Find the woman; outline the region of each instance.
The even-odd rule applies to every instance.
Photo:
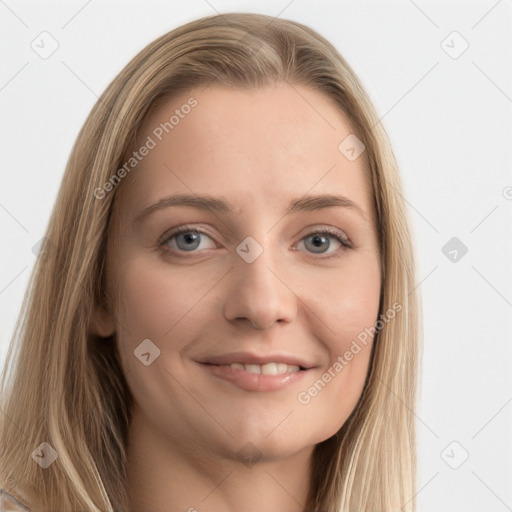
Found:
[[[415,478],[414,408],[419,347],[417,299],[414,287],[414,259],[396,163],[386,135],[370,101],[352,70],[331,44],[305,25],[260,15],[235,13],[202,18],[167,33],[140,52],[112,82],[90,113],[73,149],[9,352],[2,380],[0,438],[0,488],[31,510],[93,511],[248,510],[323,512],[414,510]]]

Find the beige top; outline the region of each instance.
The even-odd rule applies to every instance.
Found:
[[[30,512],[30,510],[22,504],[13,496],[6,491],[0,488],[0,512]]]

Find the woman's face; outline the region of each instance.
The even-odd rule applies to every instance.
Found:
[[[115,300],[114,316],[103,323],[105,334],[111,324],[117,333],[123,368],[134,399],[138,424],[193,453],[240,459],[249,447],[265,459],[283,457],[309,448],[335,434],[353,410],[363,388],[371,350],[371,337],[365,345],[356,338],[377,320],[381,284],[372,197],[364,167],[364,154],[358,158],[353,136],[340,145],[352,132],[346,117],[320,93],[306,87],[281,84],[247,92],[220,87],[201,88],[162,103],[146,121],[139,136],[137,163],[123,179],[114,214],[114,249],[109,255],[107,273]],[[173,230],[184,227],[185,231],[176,235]]]

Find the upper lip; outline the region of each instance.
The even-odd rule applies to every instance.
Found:
[[[289,365],[295,365],[305,369],[313,368],[313,364],[297,356],[282,354],[270,354],[262,356],[248,352],[234,352],[231,353],[208,357],[198,362],[205,364],[220,365],[229,365],[234,363],[247,364],[257,364],[262,365],[273,362],[278,363],[283,363]]]

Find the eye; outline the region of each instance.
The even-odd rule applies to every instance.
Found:
[[[211,237],[202,230],[195,228],[191,228],[186,226],[182,226],[167,233],[158,242],[158,246],[168,246],[171,250],[178,251],[192,252],[199,248],[201,249],[214,248],[216,247],[213,242],[209,247],[200,247],[205,238],[212,240]]]
[[[165,233],[157,243],[159,247],[166,247],[175,252],[198,252],[197,249],[206,249],[217,248],[212,239],[204,230],[188,226],[182,226]],[[346,235],[343,232],[333,228],[323,228],[311,232],[300,240],[298,247],[304,246],[309,252],[319,255],[330,255],[322,257],[330,257],[340,250],[353,249],[353,246]],[[211,240],[210,246],[204,246],[205,239]]]
[[[325,228],[321,230],[313,231],[307,235],[299,242],[298,247],[303,245],[306,249],[314,254],[329,254],[337,252],[337,250],[351,249],[353,247],[348,238],[340,231],[330,228]],[[328,250],[333,248],[333,251]],[[332,242],[334,239],[334,245]]]

